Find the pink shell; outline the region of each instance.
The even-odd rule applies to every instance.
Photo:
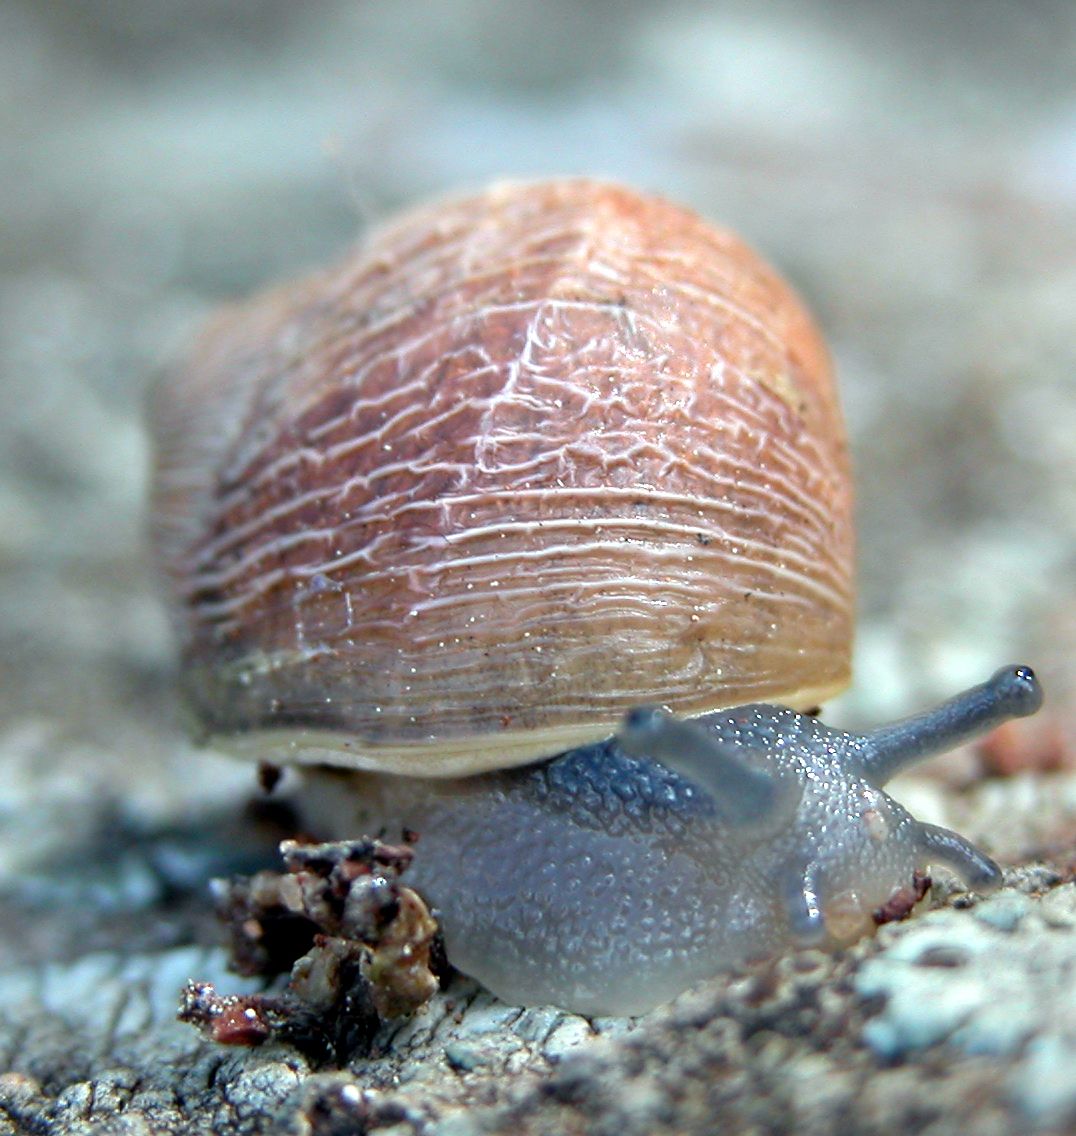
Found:
[[[813,706],[848,682],[853,607],[851,497],[844,431],[824,346],[791,289],[737,239],[664,200],[588,180],[497,185],[485,193],[416,210],[375,234],[338,267],[225,313],[203,338],[188,368],[161,388],[156,403],[155,543],[171,585],[188,697],[207,734],[269,760],[317,761],[434,775],[516,764],[609,734],[625,708],[652,701],[689,714],[754,699]]]

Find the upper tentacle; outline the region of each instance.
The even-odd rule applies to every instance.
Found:
[[[874,785],[881,787],[905,767],[952,748],[972,737],[985,732],[1008,719],[1030,715],[1037,711],[1043,701],[1041,688],[1031,668],[1026,666],[1009,666],[999,670],[986,682],[971,688],[933,709],[875,730],[862,736],[859,757],[861,775]]]

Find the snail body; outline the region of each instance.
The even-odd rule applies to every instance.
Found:
[[[258,761],[307,765],[307,824],[327,836],[408,829],[420,833],[410,877],[440,912],[450,959],[506,998],[597,1012],[639,1012],[718,970],[805,943],[837,946],[868,930],[877,912],[900,907],[918,869],[940,861],[980,888],[997,883],[998,867],[957,835],[916,822],[880,788],[898,767],[1005,716],[1032,712],[1040,695],[1030,670],[1012,667],[931,715],[860,737],[829,730],[803,713],[848,683],[853,614],[851,492],[844,432],[824,346],[802,306],[783,282],[738,240],[672,204],[600,182],[572,180],[506,186],[413,212],[380,232],[338,267],[224,314],[155,401],[154,544],[170,586],[186,702],[202,738]]]
[[[916,886],[930,866],[945,866],[978,893],[993,890],[1002,880],[997,864],[953,831],[917,821],[881,788],[897,771],[1012,717],[1034,713],[1042,698],[1031,669],[1014,666],[925,714],[861,735],[830,728],[809,715],[765,704],[743,706],[684,721],[653,710],[630,711],[616,736],[534,765],[465,778],[418,780],[347,771],[317,774],[306,786],[306,815],[329,832],[412,831],[419,833],[409,880],[437,910],[450,960],[510,1003],[557,1005],[588,1014],[636,1014],[666,1001],[695,982],[741,964],[771,958],[798,947],[840,948],[907,912],[925,890]]]

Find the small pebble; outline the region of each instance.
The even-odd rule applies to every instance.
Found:
[[[976,921],[1004,932],[1012,932],[1016,930],[1030,910],[1033,902],[1027,896],[1015,891],[1005,891],[977,905],[973,913]]]
[[[584,1018],[573,1016],[566,1016],[546,1039],[541,1049],[542,1055],[548,1060],[555,1062],[560,1060],[569,1052],[574,1050],[591,1039],[593,1035],[591,1028]]]
[[[1038,903],[1037,912],[1048,926],[1056,928],[1064,928],[1076,926],[1076,883],[1069,883],[1056,888],[1044,895]]]
[[[446,1045],[444,1051],[445,1058],[452,1068],[460,1072],[468,1072],[485,1063],[486,1059],[482,1051],[476,1046],[463,1042],[456,1041]]]
[[[490,995],[482,994],[469,1007],[465,1018],[464,1027],[469,1034],[478,1036],[498,1032],[513,1023],[521,1014],[519,1008],[496,1001]]]
[[[552,1007],[536,1007],[525,1011],[513,1027],[513,1032],[524,1041],[531,1042],[538,1042],[550,1034],[556,1025],[559,1018],[563,1016],[561,1011]]]
[[[34,1079],[24,1074],[15,1072],[0,1073],[0,1108],[15,1107],[23,1107],[35,1097],[41,1093],[41,1085]]]

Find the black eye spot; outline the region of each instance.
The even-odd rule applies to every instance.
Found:
[[[623,727],[626,732],[637,733],[653,730],[660,722],[662,714],[659,708],[651,706],[640,706],[629,710],[625,715],[623,721]]]
[[[1034,713],[1041,705],[1043,700],[1042,689],[1032,668],[1025,665],[1017,665],[998,672],[995,678],[999,698],[1008,704],[1009,713],[1019,716]]]

